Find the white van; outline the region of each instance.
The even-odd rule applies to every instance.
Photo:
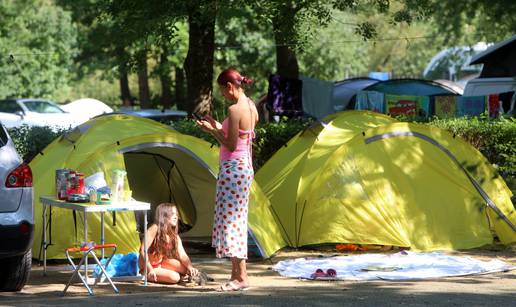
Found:
[[[469,80],[466,85],[464,91],[463,96],[479,96],[512,91],[516,91],[516,77],[503,77],[499,78],[477,78]]]

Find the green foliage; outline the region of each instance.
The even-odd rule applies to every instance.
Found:
[[[317,31],[317,39],[313,39],[310,43],[298,56],[300,72],[303,75],[324,80],[341,80],[351,75],[361,75],[367,71],[368,62],[370,61],[368,43],[362,41],[360,37],[353,33],[352,27],[343,25],[343,22],[352,20],[353,16],[348,13],[334,12],[335,18],[328,26]]]
[[[466,0],[443,1],[437,0],[426,0],[431,2],[430,9],[433,16],[433,22],[437,25],[436,32],[443,36],[448,40],[452,39],[460,42],[473,44],[479,41],[488,41],[495,42],[504,39],[513,34],[516,27],[516,16],[514,12],[516,9],[516,2],[512,0],[474,0],[476,1]]]
[[[253,162],[255,170],[256,171],[279,149],[287,144],[288,141],[298,133],[310,125],[311,121],[288,119],[284,118],[278,123],[271,123],[259,124],[255,129],[256,137],[253,144]],[[181,121],[176,121],[171,123],[171,126],[179,132],[201,138],[209,142],[215,146],[218,146],[217,141],[210,135],[204,132],[191,120],[183,120]]]
[[[478,149],[496,168],[509,185],[512,190],[516,192],[516,121],[514,118],[494,120],[489,120],[475,117],[473,118],[435,119],[429,122],[429,124],[449,131],[449,132],[461,137]]]
[[[222,70],[230,67],[234,67],[254,81],[247,94],[252,96],[256,93],[255,99],[260,95],[267,91],[267,77],[274,71],[275,65],[275,51],[274,42],[272,38],[272,29],[270,24],[262,22],[257,18],[257,14],[248,6],[226,8],[220,11],[220,15],[217,21],[215,32],[215,40],[217,44],[215,51],[215,59],[214,80]],[[214,94],[216,99],[222,100],[223,98],[215,89]]]
[[[77,33],[70,14],[59,7],[54,5],[50,1],[38,0],[31,1],[0,1],[0,75],[3,79],[0,83],[0,97],[27,97],[50,98],[62,87],[67,84],[71,77],[70,70],[73,58],[77,52],[75,48]]]
[[[63,129],[55,130],[49,127],[30,127],[26,125],[20,126],[22,127],[8,129],[8,132],[12,139],[18,152],[25,162],[28,163],[39,153],[54,140],[66,132],[67,130]]]
[[[256,172],[277,150],[286,145],[288,141],[298,133],[309,126],[312,122],[309,120],[288,119],[284,118],[278,123],[270,123],[260,124],[255,128],[256,136],[253,145],[253,162]]]

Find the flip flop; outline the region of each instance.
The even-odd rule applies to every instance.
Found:
[[[336,277],[337,273],[335,269],[331,269],[331,268],[327,270],[326,275],[329,277]]]
[[[311,278],[313,279],[317,279],[329,276],[320,268],[315,271],[315,272],[311,274]]]
[[[226,292],[241,291],[248,290],[249,288],[249,286],[245,286],[236,281],[231,281],[221,285],[219,289],[216,290],[219,292]]]

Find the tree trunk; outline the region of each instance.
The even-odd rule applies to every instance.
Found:
[[[299,66],[294,48],[295,40],[295,14],[298,12],[290,6],[292,6],[292,2],[284,4],[291,7],[282,10],[272,19],[274,36],[276,47],[276,54],[277,74],[285,77],[297,79],[299,75]]]
[[[138,69],[137,74],[138,76],[139,94],[140,105],[141,109],[147,108],[151,108],[150,93],[148,81],[147,53],[145,49],[138,54]]]
[[[185,80],[184,71],[182,67],[175,67],[175,99],[179,110],[186,110],[186,106],[185,87]]]
[[[214,40],[214,34],[216,10],[215,1],[201,0],[199,1],[190,1],[190,7],[188,16],[189,32],[189,47],[184,66],[187,80],[187,98],[186,111],[191,112],[195,111],[204,114],[210,113],[212,108],[213,90],[212,84],[213,80],[213,69],[214,49],[215,45]]]
[[[125,55],[125,51],[121,48],[117,50],[118,59],[120,61],[118,66],[119,76],[120,91],[121,95],[120,97],[122,102],[122,106],[127,107],[133,107],[133,102],[129,86],[128,77],[127,60],[123,60],[127,57]]]
[[[167,52],[167,48],[163,47],[163,52],[160,57],[160,66],[159,73],[162,91],[161,99],[161,103],[164,109],[167,109],[171,108],[173,104],[171,87],[172,89],[172,81],[170,75],[170,64],[167,57],[168,53]]]

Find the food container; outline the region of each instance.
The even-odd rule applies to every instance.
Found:
[[[88,194],[84,194],[76,193],[75,194],[71,194],[67,196],[67,201],[72,202],[85,203],[90,201],[89,195]]]
[[[85,189],[84,178],[85,178],[84,173],[81,173],[77,172],[76,175],[76,185],[77,193],[79,194],[83,194],[85,193]]]
[[[58,199],[62,200],[66,199],[67,193],[66,195],[67,185],[67,179],[68,173],[71,171],[68,169],[57,169],[55,179],[56,195]]]
[[[76,172],[72,170],[71,170],[67,173],[66,186],[66,195],[69,195],[78,193],[78,186],[76,176]]]
[[[111,199],[114,202],[122,202],[124,198],[124,185],[126,173],[126,171],[118,169],[114,169],[112,173]]]

